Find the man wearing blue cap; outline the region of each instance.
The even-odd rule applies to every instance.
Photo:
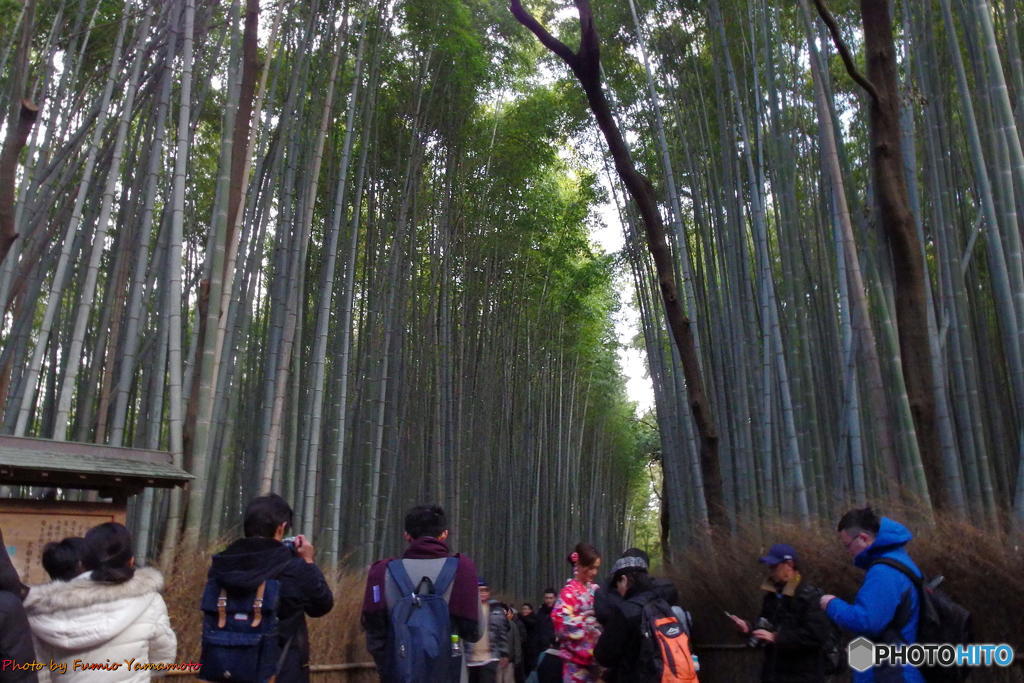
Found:
[[[734,615],[729,615],[740,632],[748,635],[750,644],[764,647],[765,655],[761,678],[762,683],[819,683],[825,680],[825,644],[832,627],[818,604],[822,591],[802,580],[798,568],[796,551],[790,544],[774,544],[760,561],[771,569],[762,587],[765,593],[761,612],[756,622],[752,624]]]

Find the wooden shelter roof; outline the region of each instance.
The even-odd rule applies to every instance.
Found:
[[[133,492],[146,487],[169,488],[182,485],[195,477],[173,464],[170,452],[114,447],[103,445],[8,436],[0,436],[0,485],[31,485]]]

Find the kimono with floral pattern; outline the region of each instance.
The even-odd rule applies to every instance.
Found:
[[[598,587],[595,583],[584,584],[573,578],[563,588],[551,614],[556,637],[559,643],[559,656],[566,661],[562,680],[568,683],[596,681],[597,677],[587,668],[595,664],[594,649],[600,634],[600,628],[594,613],[594,595]]]

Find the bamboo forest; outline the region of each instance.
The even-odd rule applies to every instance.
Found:
[[[473,556],[494,584],[522,596],[562,576],[565,554],[582,539],[613,554],[640,541],[660,549],[665,561],[766,519],[827,526],[856,505],[900,506],[922,521],[949,517],[1005,539],[1024,535],[1024,3],[1008,0],[332,0],[0,0],[0,136],[0,429],[4,435],[167,452],[193,478],[185,488],[146,488],[126,503],[138,557],[160,562],[237,535],[246,503],[259,493],[278,492],[295,508],[294,529],[316,540],[320,565],[357,568],[403,548],[402,515],[419,502],[443,504],[458,548]],[[650,377],[649,402],[630,395],[630,372]],[[37,496],[39,489],[5,484],[2,496]],[[639,370],[624,366],[627,351],[644,360]],[[95,494],[60,490],[58,496],[96,500]],[[621,248],[599,244],[598,231],[614,236]]]

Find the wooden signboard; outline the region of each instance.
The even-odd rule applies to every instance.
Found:
[[[8,499],[0,499],[0,524],[6,549],[24,584],[36,584],[48,582],[49,578],[41,564],[42,549],[48,542],[57,541],[70,536],[83,536],[86,531],[99,524],[111,521],[125,523],[125,505],[109,503],[62,502]]]

